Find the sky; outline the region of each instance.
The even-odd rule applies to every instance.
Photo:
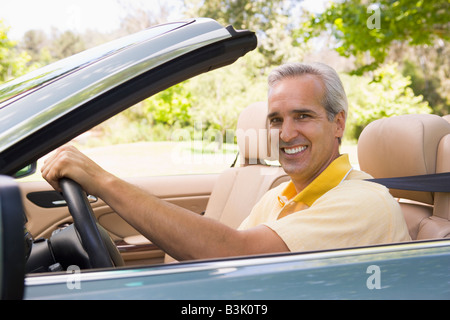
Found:
[[[39,29],[48,32],[54,27],[61,31],[70,30],[78,32],[82,32],[88,29],[97,30],[101,32],[108,32],[117,29],[124,14],[124,9],[117,0],[10,0],[0,0],[0,18],[9,28],[8,37],[13,40],[20,40],[23,34],[27,31],[33,29]],[[132,3],[150,10],[154,9],[162,1],[177,3],[170,0],[125,0],[124,3]],[[320,10],[324,0],[305,0],[302,2],[312,10]],[[182,15],[175,7],[170,20],[182,19]]]
[[[9,28],[8,37],[14,40],[20,39],[25,32],[32,29],[40,29],[49,32],[53,26],[62,31],[69,30],[81,32],[90,29],[106,32],[117,29],[125,12],[124,8],[115,0],[13,0],[0,0],[0,18]],[[123,3],[135,3],[148,9],[154,9],[161,0],[127,0]],[[174,14],[174,19],[180,19],[179,15]]]

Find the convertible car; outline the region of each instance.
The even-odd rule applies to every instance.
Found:
[[[225,27],[210,19],[201,18],[160,25],[67,58],[4,84],[0,88],[0,286],[2,299],[206,299],[225,300],[246,299],[450,299],[450,200],[448,192],[429,190],[414,191],[397,189],[390,190],[401,204],[413,241],[363,247],[182,262],[175,262],[123,220],[100,199],[87,195],[71,180],[62,180],[62,196],[42,180],[25,178],[36,171],[37,161],[55,149],[145,99],[182,81],[230,64],[257,47],[255,32]],[[238,136],[239,160],[221,173],[176,175],[144,175],[127,178],[132,182],[166,200],[232,226],[237,226],[264,192],[288,179],[280,167],[268,161],[267,136],[256,135],[256,148],[242,147],[242,139]],[[377,178],[439,174],[450,171],[450,124],[443,118],[433,115],[404,115],[375,121],[363,131],[358,146],[359,166]],[[238,125],[242,132],[265,129],[265,103],[256,101],[242,111]],[[265,304],[226,304],[215,309],[216,314],[267,314],[271,311]],[[214,310],[187,303],[175,312],[195,314]],[[113,162],[105,148],[98,153]],[[128,163],[133,168],[142,164]]]

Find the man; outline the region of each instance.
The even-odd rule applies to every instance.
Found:
[[[335,71],[324,64],[289,64],[274,70],[269,78],[268,117],[270,128],[279,129],[279,161],[292,180],[289,184],[280,186],[264,196],[238,230],[166,202],[108,173],[73,147],[65,146],[57,150],[45,163],[42,169],[42,175],[56,190],[60,190],[58,180],[62,177],[68,177],[78,182],[86,192],[101,198],[124,219],[155,244],[178,260],[231,256],[318,249],[403,241],[410,240],[399,206],[383,186],[361,180],[371,176],[351,169],[346,156],[339,156],[339,145],[344,132],[347,107],[344,89]]]
[[[347,113],[347,101],[344,89],[336,72],[331,68],[323,64],[288,64],[275,69],[269,77],[269,108],[268,117],[270,128],[279,130],[279,161],[292,180],[268,192],[254,208],[251,214],[240,226],[242,230],[263,224],[275,232],[291,251],[298,251],[350,247],[383,243],[411,241],[400,207],[384,186],[363,180],[373,178],[369,175],[351,168],[347,155],[339,155],[339,147],[344,130]]]

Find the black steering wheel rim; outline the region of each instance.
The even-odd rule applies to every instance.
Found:
[[[86,194],[78,183],[68,178],[61,178],[60,183],[61,189],[68,206],[69,211],[73,218],[75,227],[78,232],[85,250],[89,257],[89,259],[93,268],[105,268],[114,267],[114,264],[109,253],[107,245],[103,241],[102,236],[97,225],[97,222]]]

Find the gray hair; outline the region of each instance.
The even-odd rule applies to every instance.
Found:
[[[345,118],[347,117],[348,107],[347,99],[343,85],[336,71],[331,67],[322,63],[288,63],[275,68],[270,74],[268,78],[269,92],[269,96],[273,87],[280,81],[286,78],[296,77],[307,74],[316,75],[322,80],[325,88],[324,91],[324,95],[322,99],[322,104],[327,113],[328,120],[331,122],[340,111],[345,111]]]

